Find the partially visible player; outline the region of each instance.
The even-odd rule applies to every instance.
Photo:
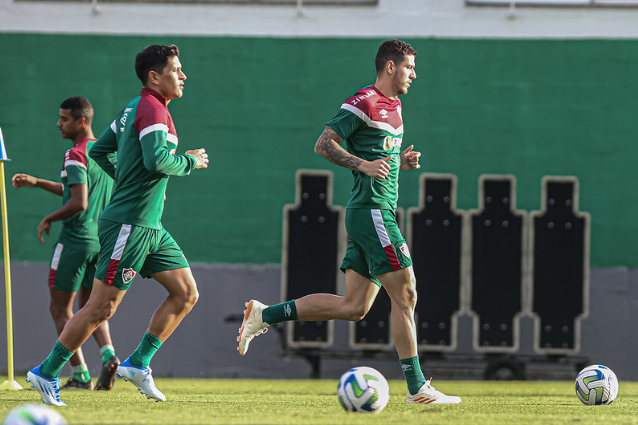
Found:
[[[165,395],[156,388],[149,365],[154,354],[172,333],[197,302],[198,290],[189,265],[180,248],[161,223],[166,188],[169,176],[185,176],[195,169],[208,168],[208,156],[204,149],[189,150],[182,154],[176,154],[178,139],[171,115],[167,106],[170,100],[180,98],[183,93],[185,75],[182,69],[177,46],[151,45],[136,55],[135,70],[143,85],[142,92],[127,105],[100,137],[91,150],[90,155],[115,181],[114,194],[99,220],[100,251],[92,292],[87,304],[68,322],[50,354],[41,365],[28,372],[27,377],[48,405],[66,405],[59,398],[59,373],[61,368],[97,327],[114,314],[136,275],[153,278],[167,290],[168,296],[156,310],[138,347],[118,368],[118,374],[135,385],[142,394],[157,401],[166,401]]]
[[[45,243],[43,233],[49,235],[52,222],[62,221],[62,228],[54,250],[49,273],[50,310],[58,335],[72,316],[74,299],[79,293],[78,304],[80,308],[85,305],[91,292],[99,248],[97,222],[112,193],[113,180],[87,155],[96,140],[92,131],[93,107],[87,98],[78,96],[67,99],[61,103],[57,125],[62,137],[73,141],[73,147],[66,151],[61,173],[61,183],[38,178],[25,174],[15,174],[11,180],[15,189],[37,187],[63,197],[63,206],[44,217],[37,229],[37,236],[41,243]],[[95,389],[108,391],[113,386],[116,370],[121,362],[115,355],[107,320],[93,334],[102,355],[102,370]],[[70,360],[73,375],[62,388],[67,389],[90,389],[94,387],[80,347]]]
[[[333,163],[352,170],[354,185],[346,209],[346,226],[349,236],[349,245],[341,267],[346,275],[346,296],[327,294],[312,294],[269,307],[256,300],[248,301],[237,339],[239,353],[244,356],[252,339],[266,330],[272,324],[290,320],[321,321],[336,319],[355,321],[362,319],[370,309],[381,287],[385,289],[391,300],[391,331],[408,388],[406,403],[435,404],[458,404],[462,400],[458,397],[445,395],[431,386],[431,380],[425,380],[419,362],[414,313],[417,298],[415,277],[408,248],[398,226],[395,214],[397,205],[399,171],[419,168],[419,154],[411,145],[401,152],[403,125],[401,102],[398,96],[406,93],[415,77],[415,57],[417,53],[409,44],[398,40],[388,40],[379,47],[375,61],[377,76],[375,84],[361,89],[343,103],[338,113],[327,125],[315,145],[315,152]],[[347,144],[347,151],[339,145],[345,140]]]

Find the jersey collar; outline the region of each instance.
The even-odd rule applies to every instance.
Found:
[[[90,141],[95,141],[98,139],[92,138],[85,138],[83,139],[82,139],[77,142],[75,142],[73,143],[74,147],[77,146],[85,144],[89,142]]]
[[[159,101],[165,106],[167,106],[168,102],[167,98],[166,98],[157,92],[153,90],[146,87],[144,87],[141,92],[141,95],[150,95],[154,97]]]

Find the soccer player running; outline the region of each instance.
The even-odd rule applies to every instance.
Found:
[[[397,223],[395,212],[397,206],[399,170],[418,169],[420,153],[413,150],[412,144],[401,152],[403,132],[400,95],[407,93],[411,83],[416,78],[415,67],[416,51],[407,43],[397,40],[387,40],[379,48],[375,60],[377,75],[375,84],[361,89],[343,103],[337,115],[330,121],[316,143],[314,151],[333,163],[352,170],[355,182],[346,208],[346,226],[349,236],[349,245],[341,267],[346,276],[346,295],[314,294],[268,307],[255,299],[247,302],[238,338],[240,355],[245,355],[252,338],[266,331],[269,325],[289,320],[320,321],[335,319],[359,321],[367,314],[382,286],[391,298],[391,330],[408,388],[406,403],[439,404],[459,404],[460,398],[443,394],[431,386],[431,380],[426,380],[421,370],[418,354],[414,313],[417,298],[415,278],[408,249]],[[345,140],[347,145],[347,151],[339,145]]]
[[[85,305],[91,292],[99,248],[97,222],[112,193],[113,181],[87,154],[96,140],[91,127],[94,114],[93,107],[87,98],[78,96],[66,99],[60,106],[57,125],[63,138],[71,140],[74,146],[66,151],[61,174],[61,183],[43,179],[21,173],[13,175],[12,182],[15,189],[37,187],[63,197],[63,206],[44,217],[37,229],[37,236],[41,243],[45,243],[43,233],[49,235],[52,222],[62,221],[62,228],[52,256],[48,283],[50,295],[50,312],[59,336],[68,320],[73,316],[73,305],[75,297],[79,293],[78,304],[79,308]],[[92,333],[99,347],[102,359],[102,369],[95,390],[108,390],[112,388],[120,361],[115,354],[107,320]],[[95,389],[81,349],[80,347],[70,359],[73,376],[65,384],[62,389]]]
[[[155,311],[145,334],[136,350],[117,368],[118,374],[135,385],[142,394],[157,401],[166,401],[165,395],[156,388],[149,365],[154,354],[172,333],[197,302],[198,296],[197,286],[188,263],[177,243],[161,224],[167,182],[169,176],[185,176],[195,169],[208,168],[208,156],[204,149],[188,150],[182,156],[175,153],[178,143],[177,133],[167,106],[170,100],[182,97],[185,78],[177,46],[152,45],[145,48],[136,56],[135,71],[143,86],[141,93],[127,105],[96,142],[89,154],[115,181],[115,187],[111,200],[99,220],[99,238],[101,246],[91,295],[87,303],[66,325],[49,356],[37,367],[27,373],[27,381],[32,383],[48,405],[66,405],[59,398],[59,372],[62,367],[95,329],[114,314],[136,274],[153,278],[167,290],[168,296]]]

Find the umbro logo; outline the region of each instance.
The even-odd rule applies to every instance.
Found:
[[[388,112],[384,109],[383,109],[380,111],[379,112],[381,116],[381,118],[387,119],[388,117]]]
[[[403,364],[402,366],[402,370],[405,372],[406,371],[412,370],[412,365]]]
[[[291,315],[291,309],[290,305],[286,304],[284,307],[284,312],[286,317],[290,317]]]

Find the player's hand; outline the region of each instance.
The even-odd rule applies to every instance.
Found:
[[[374,178],[383,179],[387,178],[387,177],[391,168],[391,166],[387,163],[394,158],[391,156],[373,161],[365,161],[360,165],[360,170],[370,177]]]
[[[401,160],[401,165],[400,170],[407,170],[416,169],[420,168],[419,159],[422,153],[413,151],[414,146],[411,145],[403,151],[400,156]]]
[[[34,188],[37,182],[37,178],[23,173],[17,173],[12,178],[12,182],[14,189],[18,189],[21,187]]]
[[[200,149],[190,150],[185,152],[185,154],[189,154],[195,157],[196,161],[196,167],[194,168],[198,169],[207,168],[209,162],[208,158],[208,154],[206,153],[205,149],[201,148]]]
[[[44,245],[45,243],[43,235],[43,231],[47,236],[50,234],[51,224],[45,217],[38,226],[37,231],[37,236],[40,242]]]

